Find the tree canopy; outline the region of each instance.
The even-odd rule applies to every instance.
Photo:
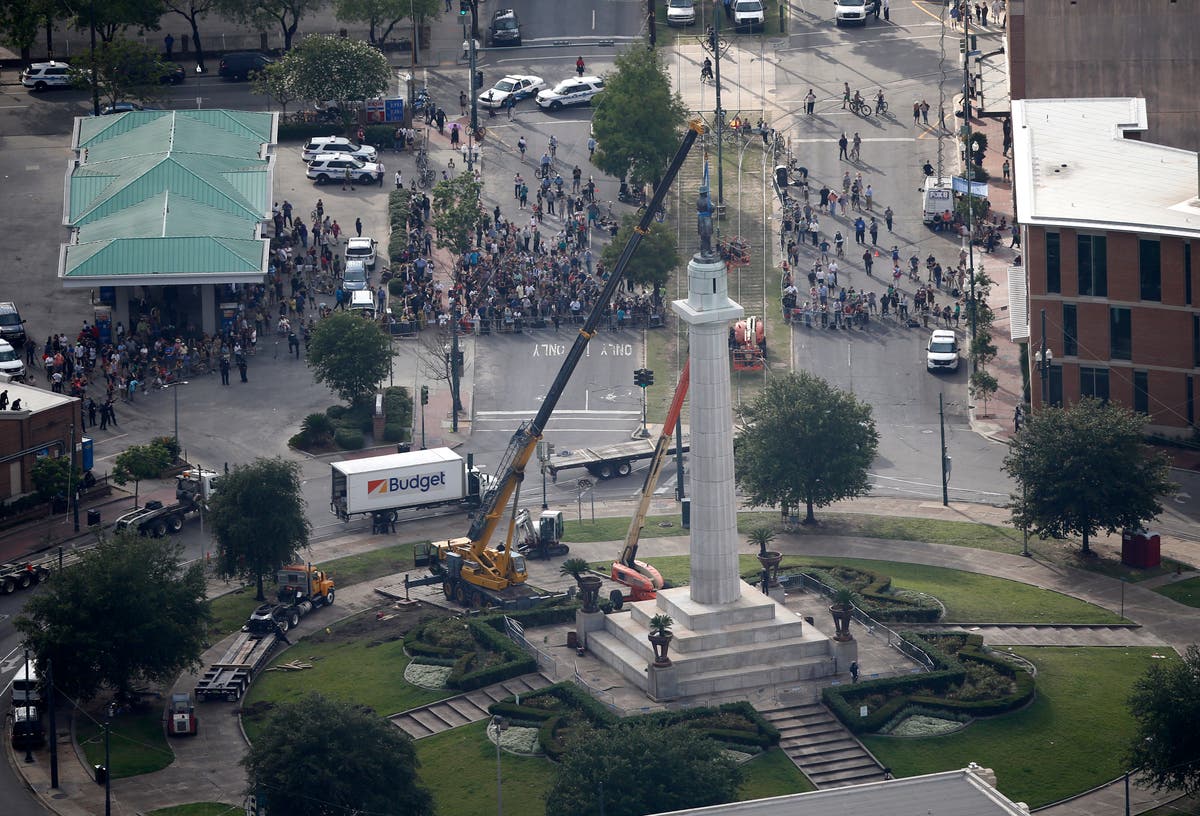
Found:
[[[117,38],[97,45],[94,55],[85,49],[73,58],[70,71],[74,85],[90,88],[94,78],[101,98],[111,104],[127,100],[150,101],[160,99],[163,95],[162,77],[176,67],[164,61],[157,50],[127,39]]]
[[[304,699],[277,706],[242,762],[249,775],[248,793],[265,795],[270,812],[304,816],[345,816],[356,813],[382,816],[434,816],[433,796],[420,784],[416,774],[418,762],[411,738],[379,715],[349,703],[333,701],[313,693]]]
[[[650,723],[624,723],[598,737],[595,732],[588,731],[579,736],[557,766],[553,784],[546,798],[546,816],[634,816],[721,804],[735,799],[743,776],[740,767],[724,754],[716,742],[692,729],[681,726],[663,727]]]
[[[1144,417],[1117,405],[1087,398],[1070,407],[1044,407],[1032,414],[1013,438],[1003,468],[1016,480],[1019,489],[1011,502],[1013,525],[1045,537],[1082,536],[1082,553],[1090,554],[1089,538],[1101,530],[1110,533],[1126,528],[1135,528],[1163,512],[1160,498],[1176,488],[1169,480],[1169,459],[1164,453],[1151,451],[1143,441]]]
[[[433,188],[432,219],[436,237],[435,242],[439,248],[449,249],[456,254],[461,254],[471,249],[473,236],[480,219],[480,183],[475,181],[472,175],[466,172],[439,183]]]
[[[72,475],[71,459],[69,455],[55,457],[45,456],[37,460],[31,471],[31,478],[38,495],[46,501],[58,496],[68,496],[72,488],[79,484],[81,473],[77,464]]]
[[[806,524],[816,521],[812,509],[869,492],[868,472],[878,448],[878,437],[870,406],[860,401],[851,393],[834,387],[821,378],[804,371],[769,378],[765,387],[739,410],[743,425],[735,439],[735,465],[737,482],[752,503],[786,509],[806,505]]]
[[[318,323],[311,337],[307,360],[316,380],[327,385],[346,402],[354,403],[370,395],[387,374],[391,360],[390,343],[377,324],[347,312],[338,312]]]
[[[257,600],[265,600],[262,578],[296,559],[300,549],[307,548],[311,526],[305,515],[305,502],[302,496],[299,464],[278,458],[260,458],[249,464],[236,466],[231,473],[221,478],[218,489],[210,502],[208,515],[217,545],[217,569],[225,577],[244,576],[256,580]]]
[[[381,96],[387,90],[392,74],[386,58],[375,46],[360,40],[329,35],[313,35],[305,38],[279,61],[282,71],[288,75],[295,98],[314,100],[360,101]]]
[[[605,90],[593,100],[594,110],[592,127],[598,146],[593,161],[603,172],[622,178],[628,177],[634,184],[657,183],[665,172],[670,160],[678,149],[687,110],[679,94],[673,91],[670,78],[658,52],[640,45],[635,45],[616,58],[615,70],[605,75]]]
[[[673,271],[682,263],[674,231],[668,224],[652,221],[649,230],[642,238],[630,261],[625,273],[625,278],[629,283],[652,287],[656,296]],[[601,259],[607,269],[613,270],[639,220],[636,216],[626,215],[616,237],[602,250]]]
[[[264,30],[272,26],[278,26],[283,39],[285,52],[292,49],[292,41],[302,19],[306,16],[320,10],[325,4],[327,0],[257,0],[251,3],[240,0],[217,0],[217,10],[229,16],[230,18],[259,30]]]
[[[135,483],[135,505],[138,501],[140,480],[159,478],[160,474],[174,463],[178,454],[178,445],[171,437],[159,437],[144,445],[133,445],[115,457],[112,478],[119,485],[124,485],[131,481]]]
[[[147,683],[170,684],[181,670],[197,666],[206,644],[208,612],[202,563],[183,566],[182,546],[170,538],[151,538],[119,533],[81,556],[80,562],[66,568],[28,601],[14,625],[25,637],[43,675],[49,658],[53,660],[56,688],[84,699],[92,699],[102,687],[123,692]]]
[[[54,0],[8,0],[4,3],[0,3],[0,39],[18,49],[22,62],[30,62],[30,51],[37,38],[41,27],[48,18],[53,18]]]
[[[63,3],[57,6],[68,14],[73,14],[72,23],[79,31],[87,31],[94,22],[98,36],[105,44],[113,41],[118,32],[126,28],[134,28],[142,31],[159,29],[159,22],[165,11],[164,0],[104,0],[104,2],[82,3]],[[73,64],[79,59],[72,59]]]
[[[444,6],[437,0],[335,0],[335,7],[337,18],[342,21],[368,24],[370,42],[380,46],[388,39],[395,28],[402,20],[409,19],[414,15],[419,22],[438,17]]]
[[[1135,683],[1128,702],[1132,715],[1138,724],[1126,755],[1126,767],[1140,769],[1141,777],[1159,790],[1167,789],[1194,795],[1200,792],[1200,648],[1192,644],[1181,661],[1171,660],[1154,663]]]

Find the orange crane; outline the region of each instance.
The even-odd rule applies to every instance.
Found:
[[[659,572],[652,566],[636,558],[639,544],[640,534],[643,528],[652,496],[666,458],[689,386],[690,358],[683,368],[646,475],[638,508],[631,521],[621,556],[612,566],[610,578],[614,581],[630,588],[628,596],[618,589],[611,590],[610,598],[613,608],[619,610],[626,601],[654,600],[657,590],[664,588],[664,582]]]

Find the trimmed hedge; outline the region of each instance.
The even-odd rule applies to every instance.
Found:
[[[306,141],[312,138],[333,135],[346,135],[346,129],[344,125],[340,127],[335,123],[295,122],[284,122],[279,122],[277,138],[280,143],[288,141]]]
[[[965,644],[954,658],[938,646],[935,639],[928,639],[907,631],[902,637],[926,651],[935,662],[935,670],[922,674],[872,680],[848,686],[830,686],[822,690],[823,701],[846,727],[856,734],[877,732],[886,726],[906,706],[917,705],[932,709],[978,716],[989,716],[1005,713],[1022,707],[1032,699],[1037,690],[1034,678],[1006,661],[988,655],[982,648],[983,638],[977,635],[967,636]],[[989,700],[964,701],[931,695],[944,693],[961,685],[968,675],[962,664],[968,661],[982,663],[1013,680],[1017,688],[1013,693]],[[858,716],[859,701],[873,693],[893,693],[888,700],[865,717]]]
[[[858,605],[867,615],[881,622],[895,622],[920,623],[937,621],[941,615],[941,607],[935,604],[896,596],[891,593],[891,577],[874,571],[845,567],[820,567],[801,564],[787,564],[780,572],[780,578],[785,580],[788,574],[800,573],[810,576],[835,589],[845,588],[850,589],[858,596]],[[760,578],[758,571],[751,571],[742,576],[752,584]],[[850,581],[843,578],[847,572],[860,577],[861,581]]]
[[[364,434],[360,431],[352,428],[342,427],[337,430],[334,438],[337,445],[343,449],[350,450],[356,450],[361,449],[365,446]]]

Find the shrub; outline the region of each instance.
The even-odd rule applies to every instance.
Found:
[[[405,284],[400,278],[394,278],[388,281],[388,291],[390,296],[394,298],[402,298],[404,295]]]
[[[326,414],[318,413],[311,413],[304,418],[301,425],[301,434],[307,441],[311,445],[326,443],[332,439],[336,429],[334,421]]]
[[[338,429],[335,435],[335,441],[338,446],[345,450],[355,450],[362,449],[365,444],[364,434],[360,431],[353,429],[343,427]]]
[[[383,437],[386,442],[401,442],[408,438],[408,428],[398,423],[387,423],[384,427]]]
[[[336,124],[324,123],[299,122],[279,122],[277,138],[280,143],[288,141],[306,141],[314,137],[345,134],[345,126],[339,128]]]
[[[346,405],[332,405],[327,409],[325,413],[328,418],[336,423],[342,419],[347,414],[349,409]]]
[[[407,426],[411,424],[413,407],[412,399],[407,389],[399,386],[392,386],[384,389],[383,409],[388,423],[395,423]]]

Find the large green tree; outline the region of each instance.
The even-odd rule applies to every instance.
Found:
[[[22,62],[27,63],[31,61],[31,50],[37,38],[41,26],[45,25],[47,20],[53,18],[55,5],[53,0],[8,0],[0,5],[0,40],[18,50]]]
[[[92,81],[96,83],[100,98],[111,104],[129,100],[149,101],[161,99],[164,95],[164,87],[160,80],[172,67],[163,60],[158,50],[124,38],[116,38],[98,45],[95,51],[83,50],[73,58],[70,71],[75,86],[91,88]]]
[[[743,777],[740,767],[724,753],[716,742],[692,729],[681,726],[666,728],[648,723],[620,724],[600,738],[593,732],[587,732],[577,739],[556,767],[554,782],[546,798],[546,816],[634,816],[722,804],[734,800]]]
[[[73,25],[81,31],[88,31],[95,24],[97,34],[104,43],[112,42],[117,34],[128,27],[142,31],[159,29],[160,19],[165,12],[164,0],[102,0],[98,2],[64,2],[59,5],[66,13],[73,15]],[[77,57],[71,62],[79,62]]]
[[[436,236],[435,243],[440,248],[449,249],[456,254],[462,254],[471,248],[474,234],[481,218],[480,185],[471,174],[465,172],[459,175],[438,183],[433,189],[432,220]]]
[[[311,527],[305,514],[305,502],[302,495],[299,464],[276,457],[272,459],[260,458],[249,464],[236,466],[231,473],[222,477],[217,490],[209,505],[208,515],[218,551],[217,568],[225,577],[242,576],[255,580],[258,601],[265,600],[263,581],[264,576],[295,560],[300,550],[308,546]]]
[[[593,160],[601,170],[611,175],[629,179],[635,184],[657,184],[678,148],[687,110],[679,94],[673,91],[669,74],[658,52],[637,44],[617,57],[615,70],[605,75],[605,91],[595,98],[592,130],[599,144]]]
[[[342,103],[379,97],[385,92],[391,80],[391,71],[386,58],[375,46],[360,40],[327,35],[313,35],[306,38],[280,60],[281,70],[290,76],[293,89],[297,98],[323,101],[334,100]]]
[[[335,0],[335,13],[340,21],[367,24],[369,29],[369,42],[381,46],[391,35],[396,26],[405,19],[413,19],[414,15],[419,24],[436,17],[442,12],[443,4],[438,0]]]
[[[217,10],[242,23],[262,31],[273,26],[278,26],[283,39],[285,51],[291,51],[293,39],[301,21],[307,16],[321,10],[327,0],[258,0],[254,3],[243,0],[217,0]]]
[[[1152,451],[1142,440],[1146,417],[1131,412],[1121,406],[1088,398],[1070,407],[1044,407],[1031,415],[1012,440],[1003,466],[1019,486],[1010,506],[1014,525],[1048,538],[1076,534],[1082,537],[1082,553],[1090,556],[1089,538],[1100,531],[1113,533],[1124,528],[1135,528],[1163,512],[1160,498],[1176,489],[1168,479],[1170,460],[1164,453]]]
[[[37,460],[31,471],[31,478],[35,489],[41,498],[48,501],[57,496],[69,496],[73,489],[79,485],[81,474],[77,464],[72,475],[71,456],[61,456],[55,457],[45,456]]]
[[[648,231],[642,238],[630,261],[624,276],[629,283],[652,286],[655,297],[681,261],[674,231],[668,224],[652,221]],[[601,258],[606,268],[610,270],[614,268],[637,224],[639,219],[631,215],[626,215],[615,239],[602,250]]]
[[[319,322],[311,337],[307,360],[316,380],[327,385],[346,402],[353,403],[368,397],[388,373],[391,362],[391,349],[389,340],[376,323],[347,312],[339,312]]]
[[[14,626],[24,635],[44,676],[46,661],[52,659],[56,686],[70,695],[90,700],[103,688],[124,692],[146,683],[169,684],[183,669],[196,666],[204,649],[209,616],[202,563],[184,567],[182,546],[172,539],[140,537],[122,532],[82,555],[80,561],[66,568],[28,601]]]
[[[135,504],[138,504],[140,481],[146,479],[155,479],[173,463],[175,457],[171,448],[165,444],[161,438],[144,445],[133,445],[115,457],[112,475],[113,481],[122,486],[131,481],[135,483]]]
[[[803,371],[770,378],[765,387],[739,410],[743,424],[735,439],[736,481],[753,504],[779,506],[785,511],[803,503],[806,507],[805,523],[814,523],[814,507],[822,507],[841,499],[864,495],[870,491],[868,472],[878,448],[878,437],[870,406],[813,374]]]
[[[278,705],[242,761],[248,772],[248,792],[265,795],[271,813],[286,813],[292,816],[348,816],[352,814],[373,814],[377,816],[434,816],[433,796],[420,784],[415,771],[419,763],[410,737],[377,714],[350,703],[333,701],[314,693],[301,700]]]
[[[287,116],[287,107],[290,102],[303,97],[297,86],[295,73],[291,69],[286,61],[276,61],[255,72],[251,76],[252,92],[269,98],[279,105],[284,118]]]
[[[1163,661],[1151,665],[1145,674],[1135,682],[1128,703],[1138,727],[1124,759],[1127,767],[1138,769],[1143,779],[1159,790],[1179,791],[1194,795],[1200,792],[1200,648],[1193,644],[1188,648],[1183,661]]]

